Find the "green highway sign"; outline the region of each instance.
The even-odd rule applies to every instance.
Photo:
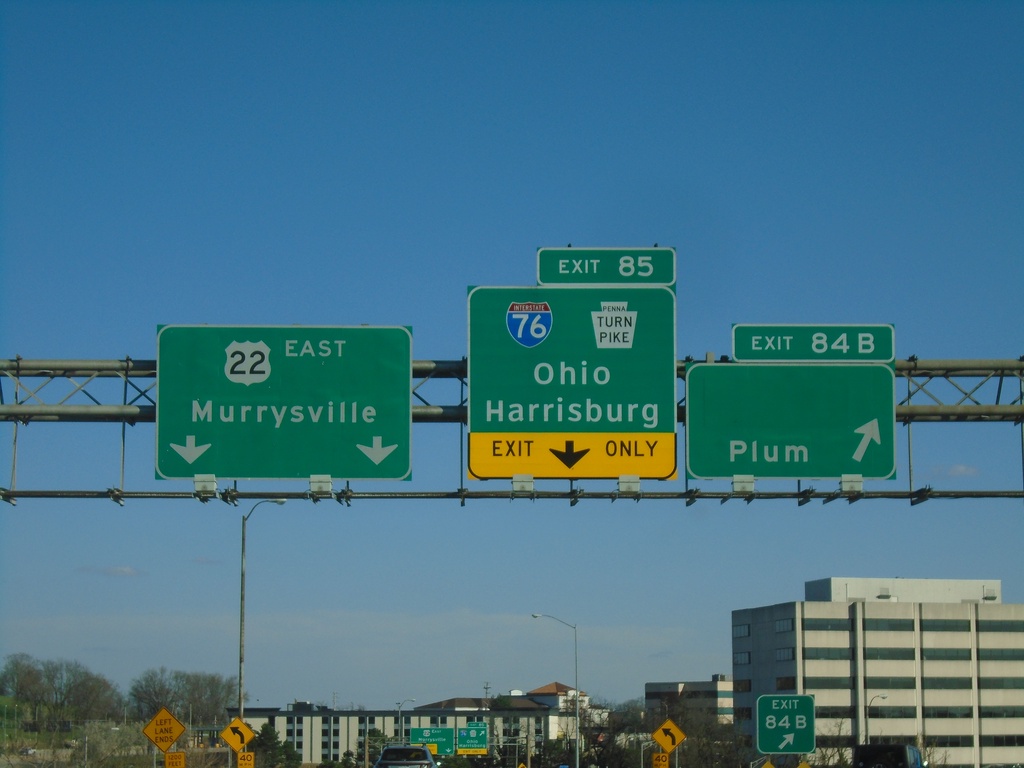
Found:
[[[716,363],[699,363],[686,366],[686,466],[689,476],[697,478],[728,478],[740,475],[768,478],[840,478],[847,473],[873,479],[895,478],[895,389],[893,368],[883,364],[812,365]]]
[[[295,479],[324,474],[339,479],[407,479],[411,472],[411,332],[405,327],[272,327],[169,325],[159,328],[157,338],[156,475],[165,479],[192,479],[198,474],[237,479]]]
[[[665,286],[611,286],[477,287],[469,292],[468,416],[470,477],[484,479],[527,475],[537,478],[616,478],[626,475],[663,479],[676,476],[676,403],[675,294]]]
[[[434,755],[446,756],[455,755],[455,729],[434,727],[428,728],[417,728],[410,728],[410,743],[427,746]]]
[[[757,749],[762,754],[809,754],[816,750],[814,699],[813,695],[760,695],[756,701],[757,739]]]
[[[674,249],[665,247],[627,248],[542,248],[538,250],[538,283],[542,285],[559,284],[641,284],[673,286],[676,279],[676,255]]]
[[[468,722],[466,726],[458,729],[457,748],[457,755],[486,755],[488,751],[488,726],[486,722]]]
[[[739,362],[868,362],[891,363],[895,361],[895,337],[894,326],[890,324],[858,325],[810,325],[806,324],[768,325],[734,324],[733,329],[733,358]]]

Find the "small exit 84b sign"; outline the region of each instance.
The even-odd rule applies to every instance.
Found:
[[[816,748],[815,731],[814,697],[810,695],[762,695],[757,698],[757,748],[761,754],[806,754],[814,752]]]

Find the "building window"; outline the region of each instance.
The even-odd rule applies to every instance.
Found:
[[[881,648],[864,648],[864,658],[867,660],[914,660],[915,656],[915,652],[914,648]]]
[[[982,706],[979,712],[981,718],[1024,718],[1024,706],[987,707]]]
[[[775,633],[784,632],[790,632],[794,630],[794,618],[786,618],[784,619],[779,619],[774,622]]]
[[[734,717],[738,721],[749,721],[753,719],[753,712],[751,707],[736,707]]]
[[[914,619],[874,618],[865,618],[863,621],[863,629],[866,631],[914,631]]]
[[[977,623],[979,632],[1015,632],[1024,633],[1024,621],[1018,620],[1001,620],[979,619]]]
[[[807,676],[804,680],[804,685],[805,689],[832,689],[851,690],[853,686],[852,678],[848,676],[838,677]]]
[[[916,717],[916,709],[912,706],[874,706],[868,708],[868,717],[876,719],[908,719]]]
[[[971,628],[970,620],[940,619],[921,619],[921,630],[924,632],[970,632]]]
[[[969,719],[973,717],[973,708],[969,706],[925,706],[922,711],[923,717],[927,719],[958,719],[962,718]]]
[[[792,647],[787,647],[785,648],[779,648],[775,650],[775,661],[791,661],[795,659],[795,649]]]
[[[825,719],[852,719],[855,715],[854,708],[847,706],[823,706],[815,708],[815,717]]]
[[[967,648],[922,648],[922,659],[934,661],[937,660],[948,660],[955,661],[964,660],[971,661],[971,649]]]
[[[776,678],[776,691],[796,691],[796,678],[793,676],[785,676]]]
[[[1024,689],[1024,678],[1016,677],[981,677],[978,681],[978,685],[979,689],[1012,689],[1017,690]]]
[[[743,652],[737,652],[733,654],[733,665],[747,665],[751,663],[751,654],[748,650]]]
[[[978,649],[978,659],[981,661],[1024,661],[1024,648],[994,649],[983,648],[985,649]]]
[[[1002,747],[1019,747],[1024,746],[1024,735],[1016,734],[1009,734],[1005,735],[981,736],[981,746]]]
[[[750,637],[750,624],[740,624],[738,625],[734,625],[732,629],[732,634],[733,638]]]
[[[803,652],[803,658],[806,660],[847,660],[851,659],[851,648],[845,648],[814,647],[810,648],[804,647]]]
[[[749,692],[752,690],[751,681],[750,679],[738,679],[734,681],[734,692]]]
[[[818,735],[816,738],[816,744],[818,749],[840,749],[849,748],[850,744],[850,736]]]
[[[928,741],[934,746],[939,748],[962,747],[974,747],[974,739],[972,735],[950,735],[948,736],[929,736]]]
[[[865,689],[871,689],[883,690],[891,689],[913,689],[917,686],[914,677],[902,677],[878,676],[865,678]]]
[[[803,631],[851,631],[851,624],[848,618],[805,618],[803,620]]]
[[[922,677],[922,689],[931,690],[968,690],[972,688],[972,680],[968,677]]]

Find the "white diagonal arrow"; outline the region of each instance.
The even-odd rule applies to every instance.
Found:
[[[196,439],[194,435],[187,435],[185,445],[170,444],[170,447],[178,453],[188,464],[192,464],[196,460],[211,447],[211,444],[196,445]]]
[[[878,419],[876,418],[856,429],[854,431],[862,435],[859,445],[853,455],[853,461],[860,462],[863,458],[869,443],[872,441],[880,445],[881,439]]]
[[[377,435],[373,437],[372,446],[367,446],[359,444],[356,447],[360,449],[374,464],[378,465],[393,451],[398,447],[397,444],[387,446],[383,446],[382,436]]]
[[[795,733],[789,733],[784,735],[784,737],[778,749],[781,751],[790,745],[794,743],[795,737]]]

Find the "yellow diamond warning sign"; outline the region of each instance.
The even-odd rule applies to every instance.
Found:
[[[237,753],[242,751],[247,744],[255,737],[255,734],[247,724],[236,716],[224,729],[220,735],[223,740],[231,749]]]
[[[179,721],[165,708],[161,708],[159,711],[143,729],[143,732],[156,747],[165,753],[186,730],[185,726]]]

